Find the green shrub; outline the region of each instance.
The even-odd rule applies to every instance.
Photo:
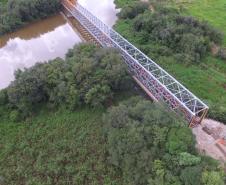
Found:
[[[68,108],[73,109],[83,104],[87,104],[93,106],[99,106],[106,105],[113,97],[116,92],[130,88],[131,80],[127,73],[126,67],[120,55],[116,50],[112,49],[97,48],[93,45],[81,44],[72,49],[67,56],[66,61],[58,58],[47,63],[37,64],[31,68],[20,71],[20,70],[15,73],[15,79],[6,90],[7,90],[8,99],[10,106],[20,111],[23,115],[23,117],[29,116],[34,110],[37,105],[43,103],[49,103],[52,107],[56,107],[62,104],[66,105]]]
[[[217,54],[217,56],[221,59],[226,60],[226,48],[220,48],[220,49]]]
[[[0,105],[6,105],[8,102],[7,90],[0,90]]]
[[[138,15],[142,13],[149,8],[149,3],[143,2],[137,2],[133,3],[129,5],[128,5],[122,9],[118,15],[120,18],[125,19],[132,19]]]
[[[8,32],[11,32],[28,23],[35,20],[45,18],[49,15],[55,14],[59,11],[61,7],[60,0],[53,0],[49,1],[43,0],[9,0],[7,3],[7,7],[3,7],[1,12],[1,8],[0,10],[0,35],[4,34]]]
[[[13,122],[18,122],[20,119],[20,113],[16,110],[14,110],[10,112],[9,119]]]
[[[187,151],[193,151],[194,153],[194,149],[193,147],[195,144],[194,136],[191,133],[191,131],[184,127],[185,128],[173,128],[169,131],[168,136],[168,142],[166,142],[166,148],[170,154],[180,154]]]
[[[216,171],[204,171],[202,174],[202,183],[205,185],[223,185],[226,183],[221,179],[223,179],[222,177],[224,176],[224,172],[222,171],[221,173]]]
[[[194,166],[190,167],[186,167],[186,168],[182,170],[180,177],[180,178],[184,185],[200,185],[201,183],[201,178],[202,170],[201,166]]]
[[[198,157],[186,152],[182,152],[184,153],[180,153],[179,156],[179,164],[183,166],[187,166],[196,165],[200,163],[201,161],[201,157]]]
[[[130,24],[133,26],[133,31],[132,35],[134,35],[136,39],[134,39],[137,44],[141,46],[141,49],[144,49],[144,52],[149,54],[153,57],[157,56],[174,56],[177,61],[188,64],[189,63],[197,63],[201,62],[204,57],[207,56],[211,49],[211,44],[214,43],[218,45],[222,43],[223,37],[222,33],[212,27],[205,22],[201,22],[192,17],[183,16],[176,10],[172,8],[160,7],[162,8],[156,8],[155,12],[147,11],[141,13],[131,17],[132,20]],[[127,18],[122,16],[121,19]],[[125,7],[125,11],[127,10]]]
[[[111,107],[103,117],[104,130],[104,134],[107,144],[106,149],[107,147],[109,162],[117,167],[123,175],[123,180],[124,184],[137,185],[192,185],[200,185],[202,180],[202,173],[207,169],[215,171],[219,175],[221,172],[217,162],[206,157],[202,157],[197,154],[195,147],[195,139],[190,128],[173,116],[171,111],[165,109],[162,105],[153,103],[138,97],[134,97],[121,103],[117,106]],[[219,182],[223,180],[225,176],[218,176]]]
[[[198,171],[202,172],[201,158],[196,154],[195,147],[195,140],[190,129],[171,115],[171,112],[166,110],[161,106],[140,98],[135,97],[129,100],[109,109],[107,113],[103,117],[103,122],[105,126],[104,131],[105,138],[106,138],[109,162],[119,168],[123,174],[124,184],[139,185],[178,184],[186,184],[186,181],[193,182],[197,179],[197,185],[201,180],[201,175],[190,178],[183,170],[185,166],[190,167],[197,165]],[[188,168],[187,171],[191,172],[191,176],[193,171]],[[208,163],[203,166],[208,166]]]
[[[209,112],[208,117],[212,119],[217,120],[225,124],[226,124],[226,107],[224,106],[222,106],[218,104],[215,105],[213,106],[214,105],[210,106],[210,108]]]

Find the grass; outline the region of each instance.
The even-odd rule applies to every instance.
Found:
[[[14,185],[17,184],[36,184],[40,185],[57,184],[86,184],[99,185],[103,184],[108,185],[116,185],[120,184],[120,177],[112,166],[108,165],[105,158],[105,143],[102,134],[102,123],[101,119],[104,111],[100,109],[82,108],[73,112],[61,108],[60,110],[51,112],[44,108],[37,116],[22,123],[13,123],[6,119],[1,119],[0,124],[0,184]]]
[[[226,47],[226,1],[224,0],[186,0],[182,2],[184,3],[178,3],[187,9],[187,14],[188,14],[198,18],[202,20],[208,21],[210,24],[214,26],[220,30],[225,34],[224,40],[224,44]]]
[[[7,3],[8,0],[0,0],[0,3]]]
[[[122,7],[126,5],[130,4],[136,0],[115,0],[115,4],[119,7]]]
[[[173,61],[169,58],[161,60],[157,60],[156,62],[171,74],[176,77],[176,79],[186,86],[190,90],[196,95],[203,100],[210,106],[215,105],[219,105],[223,107],[226,105],[226,62],[211,56],[209,56],[204,59],[200,65],[191,65],[188,66],[184,64],[183,65],[183,61]],[[140,46],[135,44],[138,43],[139,36],[133,34],[133,27],[131,21],[127,20],[119,20],[116,25],[115,29],[135,45],[138,47]],[[149,58],[152,58],[151,54]]]

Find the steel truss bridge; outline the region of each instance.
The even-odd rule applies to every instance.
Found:
[[[147,56],[119,34],[111,28],[105,24],[94,15],[78,3],[74,4],[67,0],[63,0],[62,4],[64,7],[97,42],[103,47],[112,47],[118,49],[128,67],[130,72],[139,85],[156,101],[164,102],[170,108],[176,112],[184,117],[188,122],[190,126],[194,126],[201,123],[208,111],[209,107],[205,104],[198,98],[180,83],[173,77]]]

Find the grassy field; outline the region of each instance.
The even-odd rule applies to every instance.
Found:
[[[0,123],[0,184],[14,185],[17,184],[46,184],[87,184],[98,185],[105,184],[118,185],[120,178],[112,167],[105,162],[105,144],[102,137],[102,121],[101,121],[103,110],[99,109],[83,108],[73,112],[68,111],[63,108],[57,111],[51,112],[44,109],[35,117],[25,123],[10,123],[9,120],[1,120]]]
[[[222,31],[225,35],[224,43],[226,47],[226,1],[224,0],[186,0],[188,1],[183,1],[183,3],[178,3],[186,8],[187,12],[187,14],[194,16],[202,20],[208,21],[211,24]]]

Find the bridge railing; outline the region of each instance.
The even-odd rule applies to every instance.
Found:
[[[109,46],[119,49],[128,66],[130,70],[134,75],[152,94],[156,99],[165,102],[172,109],[177,112],[182,113],[185,118],[186,118],[190,124],[196,122],[200,123],[206,114],[208,110],[208,106],[204,103],[180,83],[173,77],[147,56],[119,34],[111,28],[105,24],[95,16],[81,5],[77,3],[73,8],[68,9],[72,14],[90,33],[103,47]]]

